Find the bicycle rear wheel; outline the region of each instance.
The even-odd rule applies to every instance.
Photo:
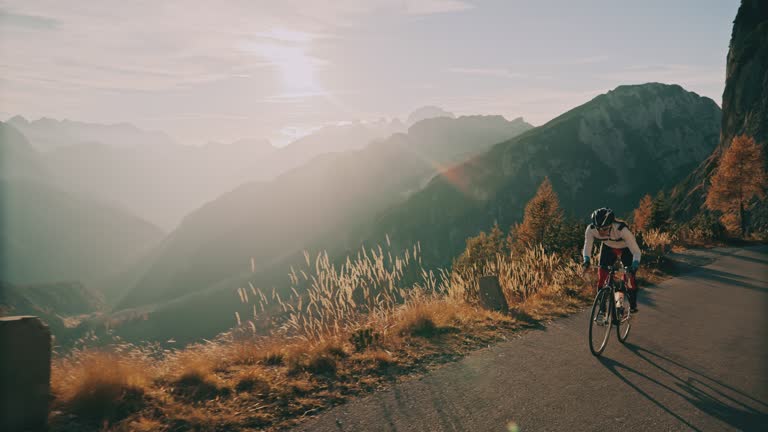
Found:
[[[616,313],[616,323],[617,337],[620,343],[624,344],[628,338],[629,332],[631,328],[631,315],[630,306],[628,302],[627,295],[625,294],[622,299],[621,309],[623,313],[619,313],[619,308],[615,309]]]
[[[589,329],[589,344],[591,353],[595,356],[599,356],[603,351],[607,344],[612,326],[610,320],[611,311],[609,301],[609,295],[610,291],[607,289],[600,289],[598,292],[594,301],[590,316]],[[602,315],[599,314],[602,310]]]

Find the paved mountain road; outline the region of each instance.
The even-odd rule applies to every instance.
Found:
[[[588,310],[553,322],[542,330],[530,330],[509,341],[478,352],[416,380],[346,403],[305,422],[298,431],[507,431],[509,422],[515,422],[520,431],[623,431],[627,430],[680,431],[768,430],[768,247],[752,247],[744,249],[730,248],[687,252],[676,257],[699,267],[641,292],[640,313],[635,317],[627,346],[620,345],[613,330],[607,349],[599,360],[590,354],[586,339]]]

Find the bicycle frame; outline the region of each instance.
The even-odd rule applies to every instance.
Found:
[[[613,290],[614,294],[616,291],[614,283],[617,271],[622,271],[623,275],[621,282],[621,286],[618,292],[626,293],[626,280],[623,279],[626,278],[627,270],[623,266],[615,265],[610,266],[599,266],[602,268],[609,271],[609,276],[607,279],[605,284],[599,289],[604,289],[610,286]]]
[[[617,281],[616,272],[624,268],[618,264],[613,265],[600,267],[609,272],[606,282],[597,291],[590,318],[590,327],[589,331],[590,349],[593,355],[598,356],[602,353],[606,346],[611,331],[611,327],[616,326],[618,338],[621,343],[625,343],[630,327],[629,321],[631,316],[628,309],[625,309],[620,317],[616,305],[616,293],[620,292],[628,296],[625,283],[626,273],[626,269],[624,269],[624,276],[621,280],[621,282]],[[606,326],[603,338],[598,347],[594,346],[593,333],[595,322],[599,326]],[[603,314],[601,319],[597,321],[596,317],[601,316],[600,313]],[[624,333],[622,330],[622,325],[626,325]]]

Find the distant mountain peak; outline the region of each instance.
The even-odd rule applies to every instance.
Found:
[[[415,110],[409,115],[406,123],[410,126],[418,122],[426,119],[442,117],[455,118],[454,114],[436,106],[424,106]]]
[[[29,124],[29,121],[24,117],[20,115],[15,115],[7,121],[7,123],[12,124],[18,124],[25,125]]]
[[[655,82],[648,82],[650,83],[636,84],[620,85],[604,94],[597,97],[595,99],[605,98],[610,101],[614,101],[618,98],[624,98],[631,97],[641,99],[655,99],[661,97],[672,97],[699,98],[703,97],[693,92],[689,91],[677,84],[671,84]],[[710,99],[705,97],[703,99]]]
[[[29,120],[17,114],[7,122],[22,132],[36,149],[45,152],[54,150],[58,148],[85,143],[98,143],[121,147],[131,147],[139,145],[149,145],[158,146],[177,145],[173,138],[161,131],[145,130],[126,122],[110,124],[93,123],[64,119],[60,120],[48,117],[42,117],[36,120]]]

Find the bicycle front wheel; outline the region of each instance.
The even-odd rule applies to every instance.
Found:
[[[589,329],[589,345],[591,353],[595,356],[599,356],[605,348],[611,331],[609,295],[609,290],[601,288],[598,292],[594,301],[590,316]]]
[[[628,337],[631,326],[631,315],[630,306],[627,299],[627,295],[623,295],[621,302],[621,308],[616,308],[616,324],[617,336],[620,343],[624,344]]]

